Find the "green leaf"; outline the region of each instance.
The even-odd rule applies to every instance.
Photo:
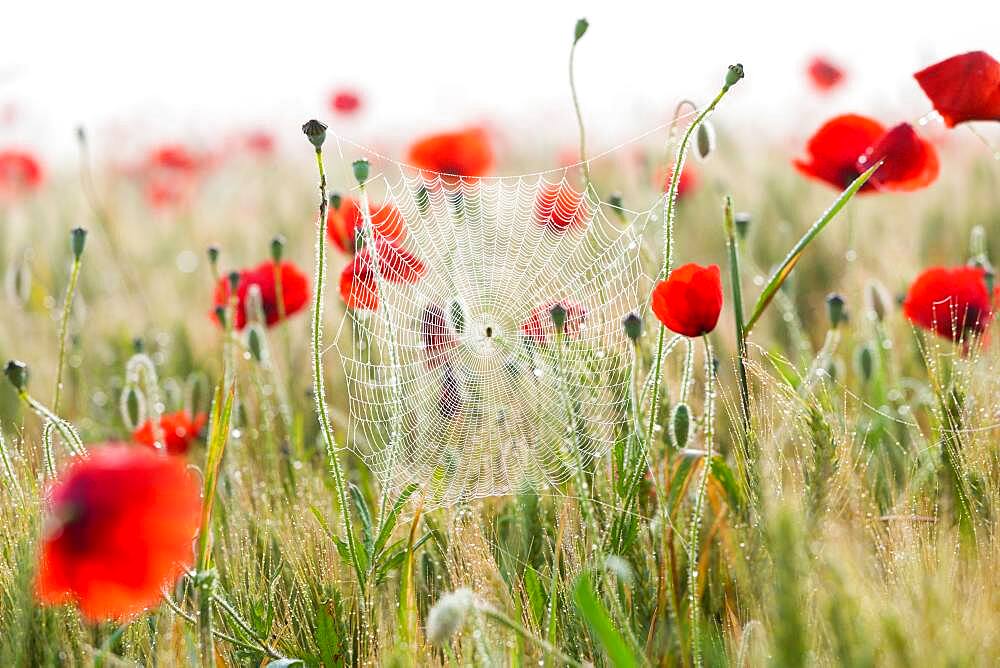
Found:
[[[390,537],[400,514],[405,505],[408,500],[420,487],[414,483],[405,487],[395,501],[391,510],[385,517],[374,545],[373,550],[373,554],[378,555]]]
[[[586,620],[592,631],[602,645],[610,660],[610,664],[620,668],[638,667],[640,662],[617,630],[608,613],[594,591],[588,575],[583,573],[578,579],[574,589],[574,601],[577,608]]]
[[[370,560],[373,555],[373,524],[370,512],[366,501],[359,487],[353,484],[349,484],[349,490],[353,501],[359,515],[362,531],[362,539],[368,556]]]
[[[772,276],[763,290],[750,317],[747,321],[744,330],[744,336],[748,335],[788,276],[801,258],[806,248],[853,197],[881,165],[884,161],[879,161],[854,180],[841,194],[837,199],[809,229],[795,245]]]
[[[725,459],[720,456],[716,455],[711,458],[711,473],[714,479],[718,481],[724,490],[728,499],[730,505],[733,509],[738,511],[742,506],[743,498],[735,476]]]

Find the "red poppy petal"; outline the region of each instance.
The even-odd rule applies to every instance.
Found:
[[[911,191],[925,187],[937,179],[939,168],[939,163],[936,151],[931,144],[919,136],[910,124],[903,123],[896,126],[889,131],[859,159],[857,167],[860,172],[879,160],[885,159],[884,164],[872,175],[870,182],[880,191]]]
[[[976,120],[987,121],[1000,121],[1000,63],[983,51],[975,51],[952,57],[928,67],[913,75],[949,128],[963,122]]]

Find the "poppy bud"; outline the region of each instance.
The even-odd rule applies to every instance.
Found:
[[[608,199],[608,204],[612,207],[616,209],[621,209],[623,205],[623,198],[620,192],[616,191],[611,194]]]
[[[123,421],[127,430],[134,432],[139,426],[145,422],[145,398],[139,389],[133,384],[129,384],[124,389],[121,396],[121,412]]]
[[[326,137],[327,126],[323,123],[314,119],[307,122],[302,126],[302,130],[309,140],[317,150],[321,149]]]
[[[574,36],[574,44],[580,40],[588,30],[589,25],[588,21],[584,18],[580,18],[576,23],[575,27]]]
[[[352,164],[353,174],[360,185],[363,185],[368,180],[370,169],[369,161],[365,159],[354,160]]]
[[[641,317],[637,314],[633,312],[627,315],[623,320],[623,324],[626,334],[631,341],[635,343],[642,333],[642,329],[643,325]]]
[[[228,275],[228,279],[230,290],[234,292],[238,289],[240,282],[241,277],[240,272],[236,271],[231,271]]]
[[[561,333],[565,325],[567,312],[565,307],[561,303],[557,303],[551,307],[550,312],[551,317],[557,332]]]
[[[87,234],[87,230],[81,227],[77,227],[71,230],[71,246],[75,259],[79,260],[82,255],[85,245]]]
[[[696,142],[697,153],[699,157],[703,159],[707,158],[714,149],[715,145],[715,135],[714,126],[706,119],[697,127]]]
[[[729,66],[725,80],[725,87],[728,89],[740,81],[744,76],[744,69],[742,64],[737,63],[737,64]]]
[[[865,383],[869,383],[874,374],[876,362],[875,353],[870,343],[866,343],[857,349],[856,353],[855,362],[857,370]]]
[[[342,201],[342,197],[340,193],[332,193],[329,197],[329,201],[330,205],[334,211],[338,211],[340,209]]]
[[[271,258],[276,263],[280,263],[286,243],[285,237],[279,234],[272,238],[270,245]]]
[[[865,292],[865,297],[867,310],[871,317],[879,322],[883,322],[886,316],[891,309],[892,299],[885,287],[880,283],[873,280],[866,285]]]
[[[220,248],[216,245],[210,245],[207,250],[207,255],[210,263],[213,267],[217,264],[220,253]]]
[[[734,222],[737,234],[741,240],[746,238],[752,218],[750,213],[746,212],[737,212],[734,217]]]
[[[261,363],[263,359],[263,353],[262,334],[258,325],[254,324],[247,328],[247,343],[248,349],[251,355],[256,362]]]
[[[844,300],[839,294],[833,293],[826,298],[828,312],[830,323],[832,328],[836,328],[843,322],[847,321],[847,314]]]
[[[29,378],[29,371],[27,365],[22,362],[15,360],[9,360],[6,365],[5,370],[5,375],[18,392],[22,393],[26,392]]]
[[[671,420],[674,444],[677,449],[682,449],[686,447],[689,439],[691,415],[689,407],[684,403],[680,403],[675,406]]]

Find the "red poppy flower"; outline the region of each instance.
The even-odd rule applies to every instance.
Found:
[[[934,267],[921,273],[911,286],[903,304],[904,313],[911,322],[956,342],[970,334],[982,334],[987,328],[992,318],[992,306],[983,268],[962,265],[954,268]]]
[[[552,318],[552,308],[558,304],[566,310],[566,318],[563,326],[565,338],[574,339],[580,337],[588,315],[586,307],[578,302],[567,300],[561,300],[547,303],[534,307],[521,327],[521,331],[527,340],[538,345],[543,345],[548,342],[550,333],[554,336],[556,332],[555,325]]]
[[[181,206],[191,199],[196,189],[201,173],[208,161],[181,144],[169,144],[152,149],[140,171],[140,176],[145,179],[143,186],[147,202],[154,208],[161,209]]]
[[[535,198],[534,219],[536,223],[554,232],[563,232],[570,228],[581,228],[585,226],[592,215],[591,208],[583,193],[578,192],[563,181],[558,184],[543,184]]]
[[[242,142],[247,151],[254,154],[264,156],[272,154],[275,148],[275,137],[270,133],[263,130],[255,130],[246,133],[243,138]]]
[[[41,185],[43,174],[39,161],[31,154],[25,151],[14,149],[0,150],[0,197],[11,197],[35,190]]]
[[[348,309],[377,310],[379,305],[378,282],[374,264],[368,247],[364,246],[343,269],[340,278],[340,293]],[[426,271],[424,264],[413,254],[389,240],[379,236],[375,240],[382,280],[393,284],[416,283]]]
[[[1000,121],[1000,63],[983,51],[975,51],[952,57],[918,72],[913,75],[949,128],[966,121]]]
[[[271,260],[252,268],[240,272],[240,280],[237,287],[236,330],[242,330],[246,323],[246,303],[247,293],[251,285],[257,285],[260,289],[264,314],[268,326],[276,324],[281,318],[277,296],[277,287],[275,279],[275,265]],[[285,317],[289,316],[301,310],[306,304],[309,298],[309,288],[307,276],[290,262],[283,262],[279,265]],[[222,277],[217,285],[214,298],[214,306],[227,306],[230,295],[229,277]]]
[[[426,358],[426,363],[429,368],[435,368],[446,360],[448,352],[457,345],[458,340],[448,324],[444,309],[436,304],[428,304],[423,310],[421,318],[421,337]]]
[[[354,254],[356,239],[362,230],[364,222],[360,205],[354,198],[342,198],[339,208],[330,207],[327,218],[327,236],[339,250],[345,253]],[[386,202],[380,207],[368,206],[374,235],[383,237],[394,243],[400,242],[405,236],[405,224],[402,216],[396,207]]]
[[[485,131],[477,127],[465,130],[431,135],[416,142],[409,150],[409,162],[418,168],[446,175],[465,177],[481,176],[489,172],[493,164],[493,151]]]
[[[168,170],[176,172],[192,173],[198,170],[202,165],[202,160],[186,147],[179,144],[170,144],[155,148],[149,155],[147,163],[150,168]]]
[[[171,455],[186,455],[192,441],[197,438],[207,419],[205,414],[201,413],[193,417],[186,411],[178,411],[178,412],[162,415],[159,424],[166,450]],[[133,440],[137,443],[153,448],[155,447],[155,440],[152,420],[148,419],[133,432]]]
[[[92,620],[125,619],[159,602],[163,586],[170,586],[192,559],[192,541],[198,528],[201,504],[198,481],[181,458],[163,457],[147,449],[117,443],[93,448],[89,457],[75,460],[53,485],[48,494],[48,515],[36,583],[36,594],[44,604],[77,603],[85,617]]]
[[[339,115],[352,115],[359,111],[361,106],[361,98],[356,92],[346,89],[334,91],[330,98],[330,106],[332,111]]]
[[[704,267],[691,263],[673,270],[667,280],[659,282],[655,287],[652,294],[652,310],[661,323],[673,332],[689,337],[697,337],[711,332],[716,326],[723,304],[723,295],[719,265]]]
[[[814,57],[809,63],[807,67],[807,73],[811,82],[815,89],[821,92],[827,92],[838,86],[843,80],[845,76],[843,70],[828,60],[822,57]]]
[[[936,179],[938,172],[938,161],[936,152],[931,144],[917,135],[910,124],[900,124],[888,131],[877,121],[860,115],[849,114],[835,117],[823,125],[810,139],[806,148],[809,159],[795,159],[793,165],[804,175],[826,182],[839,190],[845,188],[877,160],[886,159],[884,164],[859,192],[888,191],[912,191],[927,186]]]

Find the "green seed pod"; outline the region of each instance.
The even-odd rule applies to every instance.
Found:
[[[71,248],[74,255],[75,259],[79,260],[84,250],[87,234],[87,230],[81,227],[77,227],[71,230]]]
[[[220,255],[220,250],[219,246],[215,245],[210,245],[207,250],[207,255],[210,263],[213,267],[216,266]]]
[[[729,66],[725,80],[725,84],[726,88],[731,87],[740,81],[744,76],[744,69],[742,64],[737,64]]]
[[[314,147],[319,150],[325,141],[327,126],[323,123],[314,119],[308,121],[302,126],[302,130]]]
[[[716,141],[714,127],[707,118],[697,127],[696,140],[696,145],[697,153],[700,158],[705,159],[711,154],[715,147]]]
[[[352,164],[353,174],[360,185],[364,185],[368,179],[370,171],[370,166],[368,160],[364,159],[354,160]]]
[[[839,325],[847,320],[847,314],[844,300],[839,294],[831,293],[826,299],[831,328],[837,328]]]
[[[17,360],[9,360],[6,365],[4,373],[16,390],[20,393],[27,391],[28,382],[30,377],[29,370],[26,364]]]
[[[270,251],[272,260],[277,264],[281,262],[284,250],[286,244],[286,240],[284,236],[279,234],[273,237],[270,244]]]
[[[224,328],[227,326],[226,309],[225,307],[220,305],[215,307],[214,312],[217,319],[220,325]]]
[[[145,422],[145,415],[146,411],[145,398],[143,394],[135,384],[129,384],[123,390],[121,397],[121,412],[123,421],[128,431],[135,431],[139,426]]]
[[[551,317],[557,332],[562,332],[565,325],[566,317],[567,313],[565,307],[560,303],[556,303],[550,310]]]
[[[340,209],[342,202],[342,195],[336,192],[329,195],[329,202],[330,206],[334,211],[338,211]]]
[[[589,26],[588,20],[584,18],[580,18],[575,24],[574,37],[574,44],[580,40],[588,30]]]
[[[689,439],[691,417],[690,410],[686,403],[680,403],[675,406],[671,420],[671,426],[673,433],[674,444],[677,449],[682,449],[686,447]]]
[[[877,362],[877,358],[874,349],[870,343],[865,343],[857,348],[855,356],[855,363],[857,371],[866,384],[870,382],[874,376]]]
[[[631,341],[635,343],[642,333],[643,325],[641,317],[637,314],[633,312],[627,315],[623,320],[623,324],[626,334]]]
[[[240,282],[241,276],[240,272],[236,271],[231,271],[228,275],[228,281],[230,288],[231,292],[236,292],[239,286]]]

